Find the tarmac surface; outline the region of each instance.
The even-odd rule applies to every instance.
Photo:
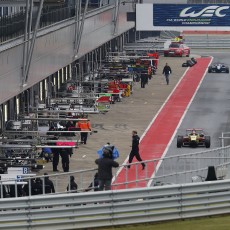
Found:
[[[168,97],[182,76],[186,69],[186,67],[182,67],[182,63],[191,58],[198,56],[190,54],[190,58],[186,57],[166,57],[160,56],[157,72],[148,83],[145,88],[141,88],[140,82],[134,83],[133,92],[129,97],[123,98],[121,102],[117,102],[111,106],[110,110],[105,114],[96,114],[88,115],[93,129],[99,131],[88,136],[88,140],[86,145],[80,145],[79,148],[75,149],[74,153],[70,159],[70,172],[74,171],[90,169],[96,169],[97,167],[95,161],[98,157],[97,150],[99,149],[108,142],[113,145],[119,150],[120,156],[116,161],[121,165],[125,162],[130,152],[131,148],[130,148],[132,140],[132,130],[137,130],[139,136],[141,137],[147,128],[152,119],[153,119]],[[167,85],[163,73],[162,75],[163,68],[166,62],[168,63],[172,70],[172,72],[169,85]],[[49,174],[53,174],[51,161],[45,165],[45,168],[39,172],[39,176],[45,172]],[[63,172],[60,159],[58,167],[59,173]],[[144,161],[144,155],[140,153],[143,159]]]

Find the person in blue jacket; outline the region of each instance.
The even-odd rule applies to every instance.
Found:
[[[106,190],[111,190],[111,184],[113,175],[112,174],[112,168],[115,167],[115,168],[120,166],[119,165],[118,162],[117,162],[112,159],[111,158],[111,151],[105,148],[103,151],[103,158],[96,159],[95,162],[98,166],[98,175],[99,187],[99,191]]]

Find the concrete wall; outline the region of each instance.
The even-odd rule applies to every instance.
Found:
[[[71,19],[64,22],[55,24],[56,25],[39,31],[38,36],[36,40],[28,78],[28,83],[23,89],[21,86],[22,73],[23,55],[23,39],[18,39],[1,46],[0,47],[0,104],[1,104],[50,75],[74,61],[74,19]],[[84,26],[82,38],[78,55],[76,59],[77,59],[117,36],[127,31],[135,26],[134,22],[126,22],[126,12],[133,12],[132,4],[121,5],[119,12],[117,28],[117,33],[113,35],[114,29],[113,17],[114,13],[114,8],[110,7],[98,10],[87,16]]]

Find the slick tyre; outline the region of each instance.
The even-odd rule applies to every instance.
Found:
[[[211,144],[211,140],[210,136],[205,136],[205,146],[206,148],[210,148]]]
[[[177,139],[177,148],[181,148],[183,144],[183,136],[178,136]]]

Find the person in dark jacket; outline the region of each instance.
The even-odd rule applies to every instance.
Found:
[[[15,185],[9,185],[10,189],[10,193],[9,191],[10,197],[22,197],[23,195],[24,194],[22,185],[17,185],[17,196],[16,194]]]
[[[167,62],[163,69],[163,73],[161,73],[165,75],[166,82],[168,86],[169,83],[169,76],[172,72],[171,68],[168,64]]]
[[[78,186],[76,182],[75,181],[75,177],[74,176],[70,176],[70,184],[68,184],[67,189],[67,191],[74,192],[72,193],[77,192]]]
[[[3,187],[0,187],[0,198],[5,198],[7,195],[6,186],[4,185],[0,185]]]
[[[53,160],[52,162],[53,168],[53,172],[57,172],[59,171],[57,167],[58,167],[59,161],[59,154],[60,156],[59,151],[60,151],[59,148],[51,148],[53,156]],[[53,139],[50,140],[58,140],[58,138],[56,137],[53,138]],[[56,145],[56,143],[51,143],[51,145]]]
[[[52,163],[53,167],[53,172],[58,172],[59,171],[57,167],[58,167],[59,161],[59,149],[58,148],[54,148],[52,149],[53,155],[53,159]]]
[[[53,182],[49,179],[49,177],[47,173],[44,173],[45,178],[44,179],[45,187],[45,191],[46,195],[48,193],[55,193],[55,190]]]
[[[98,191],[99,191],[99,184],[98,173],[95,173],[93,181],[91,182],[87,189],[85,189],[85,192],[87,192],[91,190]]]
[[[36,178],[35,181],[35,183],[31,183],[31,195],[38,195],[43,193],[42,188],[42,182],[40,178]]]
[[[112,177],[112,168],[115,167],[119,167],[119,164],[111,158],[111,154],[110,150],[105,148],[103,151],[103,158],[96,159],[95,162],[98,166],[98,173],[99,187],[99,191],[107,190],[111,190],[111,185]]]
[[[70,159],[69,159],[72,154],[72,149],[70,148],[58,148],[60,153],[60,155],[62,159],[62,167],[64,172],[69,172],[69,167]]]
[[[147,73],[146,73],[143,71],[142,71],[140,76],[141,80],[141,88],[145,88],[145,84],[146,85],[148,81],[148,77]]]
[[[142,168],[144,171],[145,167],[145,163],[142,162],[142,158],[140,157],[139,148],[139,142],[140,138],[137,134],[137,131],[133,130],[135,131],[132,131],[132,144],[131,148],[132,147],[131,151],[129,155],[129,163],[132,163],[134,157],[136,157],[137,160],[143,163],[140,164],[142,164]],[[130,168],[130,165],[128,165],[128,168]]]

